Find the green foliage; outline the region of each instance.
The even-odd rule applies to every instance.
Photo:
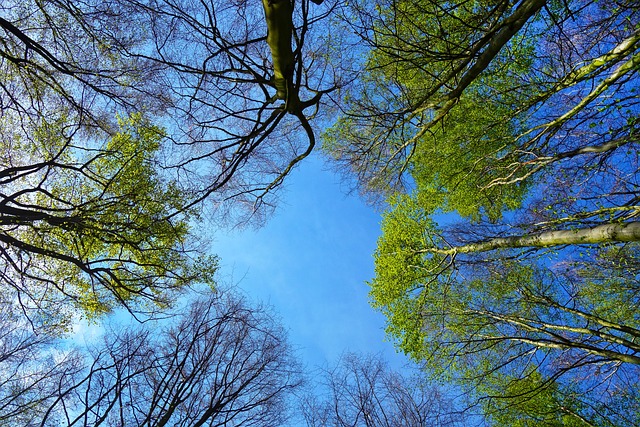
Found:
[[[573,266],[581,280],[587,281],[589,286],[575,289],[584,306],[591,307],[595,315],[623,324],[640,325],[640,314],[636,308],[640,303],[640,284],[638,280],[640,272],[640,244],[635,243],[622,246],[613,246],[605,247],[598,251],[593,258],[589,257]]]
[[[437,270],[446,268],[446,259],[439,255],[423,254],[419,252],[427,243],[429,230],[433,234],[435,226],[415,199],[408,196],[398,196],[394,203],[394,209],[385,213],[382,225],[382,236],[378,243],[378,247],[374,256],[376,276],[370,284],[371,290],[372,306],[382,311],[388,318],[388,333],[398,340],[399,347],[408,354],[415,355],[421,354],[424,340],[424,323],[422,306],[427,303],[425,299],[429,291],[438,286],[438,281],[443,277],[436,274]],[[429,277],[436,277],[435,281]]]
[[[552,236],[570,235],[569,230],[603,230],[607,225],[634,221],[638,196],[637,131],[634,118],[638,114],[637,75],[637,11],[624,2],[509,2],[472,1],[453,4],[426,0],[379,1],[373,7],[360,1],[352,8],[362,39],[372,47],[364,76],[345,99],[345,112],[326,136],[324,150],[356,174],[363,192],[410,193],[390,198],[375,256],[375,278],[370,282],[372,305],[387,316],[389,333],[400,349],[422,363],[434,379],[452,381],[476,397],[491,403],[496,425],[624,425],[636,407],[625,398],[637,392],[640,319],[634,309],[637,305],[637,244],[553,245]],[[610,416],[618,406],[623,417]],[[437,224],[444,212],[448,224]],[[537,239],[541,244],[522,248]],[[516,25],[515,16],[527,20]]]
[[[432,379],[453,383],[480,399],[485,413],[491,416],[495,425],[530,426],[536,425],[557,426],[625,426],[637,411],[637,403],[629,398],[637,392],[638,358],[634,356],[640,349],[636,342],[640,332],[640,318],[636,313],[638,286],[629,278],[638,274],[638,244],[605,247],[583,260],[566,261],[560,271],[548,268],[545,260],[510,260],[509,250],[493,254],[490,261],[471,263],[461,254],[449,251],[443,236],[446,230],[433,221],[433,211],[440,204],[419,189],[413,195],[397,195],[391,202],[391,208],[385,213],[375,258],[375,278],[370,282],[372,305],[387,316],[387,331],[399,348],[422,365]]]
[[[494,1],[469,1],[456,4],[445,4],[432,0],[420,1],[406,0],[393,2],[378,0],[380,15],[376,17],[372,30],[376,32],[376,49],[370,54],[369,69],[381,72],[390,80],[399,83],[407,88],[406,94],[414,101],[436,89],[436,94],[430,96],[444,95],[449,88],[443,87],[452,74],[457,74],[466,68],[469,48],[483,39],[496,23],[508,17],[508,12],[515,2],[505,2],[497,7]],[[493,71],[493,63],[488,72]]]
[[[514,141],[514,130],[510,120],[511,111],[498,103],[491,102],[476,95],[462,97],[456,106],[446,117],[443,122],[421,140],[412,159],[411,173],[416,183],[421,198],[430,209],[432,213],[439,209],[445,212],[455,211],[462,216],[479,220],[485,215],[492,221],[500,219],[503,212],[517,209],[530,186],[525,183],[508,186],[489,186],[507,162],[501,154],[510,149]]]
[[[509,377],[496,377],[483,391],[490,396],[499,396],[499,398],[487,398],[482,401],[485,412],[490,415],[491,425],[517,427],[535,427],[539,426],[554,427],[617,427],[636,425],[640,422],[639,414],[640,402],[635,394],[624,390],[616,390],[612,392],[604,392],[597,400],[587,398],[580,390],[580,383],[569,385],[546,378],[537,370],[533,370],[525,375],[525,380]]]
[[[452,382],[481,399],[486,412],[495,418],[495,425],[585,426],[583,419],[600,418],[614,421],[599,421],[595,425],[627,425],[623,422],[636,412],[637,404],[628,399],[637,392],[638,359],[632,357],[640,348],[636,343],[640,330],[640,319],[634,311],[637,301],[637,286],[630,286],[628,279],[587,273],[587,268],[575,266],[580,275],[569,272],[561,274],[543,269],[534,264],[495,261],[462,273],[451,271],[450,259],[419,252],[420,245],[425,243],[411,227],[420,227],[424,233],[425,219],[415,210],[400,216],[398,207],[386,216],[376,258],[376,278],[371,282],[373,305],[387,316],[389,334],[396,339],[397,346],[421,363],[433,379]],[[617,407],[621,411],[618,416],[613,415]]]
[[[362,12],[364,25],[370,25],[368,42],[374,46],[367,59],[367,71],[344,101],[350,108],[325,135],[324,151],[339,162],[346,164],[357,175],[362,192],[388,194],[398,187],[395,183],[409,176],[413,179],[407,187],[417,186],[433,210],[454,211],[475,221],[486,217],[495,222],[506,212],[519,208],[534,180],[517,182],[512,185],[493,185],[493,181],[502,177],[514,160],[508,154],[519,147],[518,137],[524,131],[527,109],[520,107],[539,96],[546,86],[541,81],[531,82],[538,41],[544,32],[532,26],[525,35],[515,35],[461,94],[451,95],[479,53],[469,53],[478,46],[484,46],[502,21],[508,20],[516,5],[506,2],[498,6],[493,2],[475,1],[452,4],[430,1],[412,1],[388,2],[377,1],[375,20]],[[450,101],[456,104],[441,118],[440,109]]]
[[[483,401],[485,412],[489,414],[494,425],[509,427],[532,427],[536,426],[555,427],[587,427],[593,425],[580,416],[577,402],[572,401],[571,394],[568,390],[561,390],[557,383],[545,381],[540,373],[534,370],[526,375],[526,381],[516,380],[506,377],[496,379],[485,392],[490,395],[500,395],[502,399],[487,399]]]
[[[30,254],[33,260],[26,273],[34,279],[51,281],[57,290],[69,298],[91,318],[109,311],[118,305],[149,301],[162,306],[170,302],[172,294],[196,282],[213,284],[216,260],[198,255],[196,243],[190,233],[190,222],[198,218],[196,209],[184,210],[188,195],[182,192],[177,184],[162,177],[155,157],[165,133],[149,122],[140,113],[118,119],[120,130],[99,149],[72,146],[63,138],[62,125],[43,125],[40,131],[33,134],[33,140],[54,153],[44,181],[30,201],[34,220],[26,222],[10,233],[15,245]],[[28,185],[27,179],[14,184]]]

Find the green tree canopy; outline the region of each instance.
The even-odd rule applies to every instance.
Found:
[[[64,307],[80,307],[91,317],[123,304],[131,310],[146,310],[167,304],[181,288],[197,283],[212,283],[216,263],[207,254],[203,233],[190,231],[203,219],[219,224],[258,223],[275,207],[277,188],[294,166],[311,152],[315,139],[304,109],[325,104],[326,95],[340,86],[340,77],[326,57],[332,40],[322,37],[316,25],[327,17],[332,6],[308,6],[307,1],[289,10],[288,38],[292,64],[288,83],[301,100],[294,111],[274,101],[273,94],[279,90],[272,77],[281,67],[268,46],[269,21],[260,3],[240,2],[229,6],[226,2],[117,0],[112,2],[50,0],[3,2],[0,20],[0,134],[0,282],[2,289],[20,300],[32,317],[42,310],[64,314]]]
[[[401,349],[426,367],[432,378],[454,383],[478,397],[490,414],[499,414],[509,407],[514,418],[523,417],[518,411],[526,411],[533,421],[546,413],[561,417],[595,419],[602,416],[596,401],[615,421],[597,425],[627,425],[628,417],[637,412],[637,402],[633,397],[638,394],[640,318],[637,313],[638,299],[638,245],[609,243],[603,247],[584,246],[578,257],[573,249],[560,246],[542,256],[535,247],[535,258],[517,248],[500,248],[479,254],[459,252],[449,246],[437,232],[437,227],[413,199],[386,214],[375,260],[377,274],[371,283],[372,304],[387,316],[389,333]],[[570,403],[557,403],[552,411],[533,403],[556,387],[572,393],[554,392],[556,400],[570,395],[577,402],[584,402],[569,411]],[[534,371],[539,378],[534,385],[531,376]],[[423,248],[443,248],[436,251]],[[414,209],[407,207],[412,201]]]
[[[183,211],[185,197],[174,182],[159,174],[156,167],[157,154],[165,132],[145,121],[141,114],[119,119],[120,130],[102,146],[81,146],[69,136],[65,138],[64,122],[48,123],[43,120],[41,126],[32,133],[30,141],[15,140],[7,153],[1,173],[3,194],[0,209],[2,255],[6,265],[2,274],[3,291],[15,295],[29,311],[60,311],[59,303],[69,300],[89,316],[96,316],[122,304],[127,306],[137,301],[145,305],[144,301],[166,304],[181,288],[197,283],[212,283],[216,262],[214,258],[207,259],[198,254],[198,244],[190,233],[191,221],[197,220],[197,210]]]
[[[608,176],[607,183],[614,186],[611,170],[626,170],[634,165],[631,157],[620,154],[637,141],[637,51],[640,39],[637,33],[637,10],[623,2],[547,2],[543,1],[465,2],[450,5],[427,0],[366,4],[355,3],[351,12],[363,41],[372,48],[364,72],[345,99],[346,108],[338,123],[328,132],[325,150],[356,176],[362,191],[389,193],[405,180],[413,187],[432,193],[434,209],[457,210],[462,216],[498,218],[501,212],[513,209],[535,183],[555,184],[560,170],[575,179]],[[609,189],[601,187],[599,195]]]
[[[447,3],[424,0],[397,1],[355,2],[348,11],[349,23],[370,49],[365,69],[345,99],[345,111],[326,135],[324,149],[357,183],[362,192],[374,197],[390,195],[375,258],[375,277],[371,282],[372,305],[387,315],[389,332],[401,349],[423,363],[435,377],[456,382],[492,408],[509,406],[525,413],[532,420],[544,420],[542,407],[571,391],[574,407],[564,400],[569,411],[548,419],[549,425],[591,422],[597,425],[625,425],[624,416],[608,424],[596,417],[598,400],[613,413],[618,397],[625,416],[636,408],[629,397],[637,393],[638,365],[637,267],[638,233],[638,83],[640,12],[631,1],[471,1]],[[535,390],[521,394],[533,403],[536,392],[541,400],[528,406],[523,399],[507,399],[509,390]]]

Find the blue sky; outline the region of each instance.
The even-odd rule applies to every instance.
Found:
[[[327,168],[318,154],[306,159],[287,179],[276,212],[261,229],[215,231],[211,250],[221,257],[220,277],[224,282],[237,285],[251,300],[268,303],[280,317],[283,325],[289,331],[291,344],[298,349],[302,361],[310,369],[328,364],[333,365],[344,351],[381,353],[394,368],[405,364],[404,356],[397,354],[391,342],[385,340],[383,316],[368,305],[368,287],[365,282],[373,277],[373,254],[380,231],[380,213],[366,204],[355,195],[348,195],[338,176]]]
[[[349,195],[339,176],[330,170],[318,154],[314,154],[302,162],[285,181],[276,212],[262,228],[237,230],[215,229],[206,231],[212,238],[211,250],[220,257],[219,279],[224,287],[235,286],[254,303],[264,303],[271,307],[289,334],[289,341],[310,373],[319,367],[335,365],[342,354],[348,351],[379,354],[394,368],[399,369],[406,365],[407,359],[395,350],[392,343],[385,339],[383,315],[370,308],[367,281],[373,277],[373,255],[380,232],[381,213],[367,205],[356,195]],[[79,322],[71,339],[79,344],[93,341],[101,332],[101,325]],[[115,314],[109,319],[126,323],[133,322],[126,314],[121,317]]]

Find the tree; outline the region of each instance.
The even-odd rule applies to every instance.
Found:
[[[350,90],[344,115],[329,133],[325,149],[347,169],[354,172],[363,191],[387,193],[397,187],[406,172],[433,192],[437,202],[466,215],[487,213],[495,217],[502,209],[512,209],[530,183],[556,166],[563,169],[582,156],[607,162],[615,151],[637,140],[635,69],[638,42],[636,9],[625,2],[603,4],[589,1],[561,2],[530,1],[512,2],[465,2],[451,5],[425,0],[353,5],[350,20],[371,51],[361,82]]]
[[[533,370],[528,375],[526,382],[507,377],[496,379],[490,390],[505,397],[498,399],[485,399],[482,403],[489,418],[495,425],[506,426],[572,426],[581,427],[638,425],[638,398],[631,393],[607,392],[588,398],[576,383],[571,387],[563,386],[552,381],[542,379],[540,373]]]
[[[83,426],[87,425],[118,426],[125,425],[148,426],[252,425],[279,426],[287,419],[287,400],[300,383],[300,370],[280,328],[266,309],[249,307],[243,299],[228,293],[212,293],[193,301],[167,325],[148,324],[121,330],[110,330],[85,357],[83,369],[66,376],[47,403],[46,409],[37,426]]]
[[[55,396],[59,387],[66,387],[70,385],[67,380],[82,370],[82,361],[76,352],[69,352],[63,355],[53,349],[57,339],[65,325],[53,323],[51,318],[43,316],[35,323],[29,323],[20,312],[21,308],[14,302],[1,299],[0,304],[0,424],[5,425],[26,426],[37,425],[44,415],[48,406],[55,400]]]
[[[233,6],[217,1],[205,3],[186,0],[177,3],[129,0],[77,4],[63,0],[54,0],[44,3],[9,5],[1,25],[7,37],[3,50],[7,72],[18,77],[16,84],[25,97],[17,96],[17,88],[5,85],[5,93],[22,117],[35,114],[41,116],[46,111],[36,110],[24,98],[38,100],[42,94],[32,90],[31,80],[52,91],[55,99],[76,113],[70,120],[86,126],[105,128],[114,113],[146,112],[167,130],[167,138],[174,143],[165,167],[187,180],[194,191],[192,204],[210,197],[218,205],[231,198],[250,205],[252,212],[281,181],[302,154],[314,142],[287,138],[295,124],[303,126],[307,137],[314,137],[302,113],[306,108],[319,106],[320,98],[339,87],[339,78],[325,56],[327,37],[313,27],[328,16],[330,8],[317,6],[309,9],[307,0],[287,9],[280,18],[290,21],[292,27],[282,30],[276,26],[269,11],[282,2],[270,2],[266,10],[258,4],[242,1]],[[274,97],[270,93],[285,78],[301,102],[295,109],[273,102],[283,97],[281,87]],[[277,50],[268,54],[267,31],[285,47],[288,39],[290,54],[283,55]],[[285,77],[280,62],[285,55],[289,58]]]
[[[474,225],[472,236],[452,243],[457,246],[518,233],[522,235],[615,223],[633,218],[637,210],[635,173],[638,168],[635,153],[638,132],[637,111],[637,10],[626,3],[601,5],[597,2],[580,1],[564,5],[541,2],[502,2],[498,5],[470,2],[450,6],[428,1],[406,1],[391,6],[378,16],[367,8],[354,6],[363,39],[372,47],[364,82],[349,99],[352,105],[329,133],[325,149],[346,167],[354,171],[364,192],[392,192],[399,180],[408,179],[427,215],[453,211]],[[469,229],[471,225],[458,227],[458,235]],[[586,32],[592,35],[587,40],[579,35]],[[507,213],[509,219],[496,227]],[[482,228],[478,223],[493,225]]]
[[[309,7],[305,0],[289,11],[291,26],[286,32],[294,68],[287,71],[288,87],[302,101],[280,105],[274,75],[279,67],[276,52],[269,54],[267,33],[276,31],[260,4],[192,1],[167,2],[120,0],[114,2],[49,0],[5,3],[0,21],[0,128],[3,135],[0,165],[0,249],[3,289],[20,299],[27,311],[81,307],[88,316],[96,316],[124,303],[132,312],[167,305],[178,290],[194,283],[211,282],[216,259],[205,257],[206,249],[189,229],[208,211],[221,223],[234,223],[263,218],[275,203],[274,192],[294,166],[310,153],[315,141],[306,108],[320,107],[321,99],[341,84],[325,54],[330,47],[315,26],[329,15],[331,7]],[[305,130],[302,139],[292,130],[299,125]]]
[[[362,79],[352,89],[343,115],[327,134],[325,150],[356,177],[363,192],[386,195],[409,188],[408,194],[391,196],[376,254],[376,275],[371,284],[372,304],[388,317],[388,330],[401,349],[424,363],[435,377],[454,381],[498,414],[503,407],[524,411],[532,419],[560,422],[546,412],[545,405],[566,409],[594,424],[625,425],[637,408],[631,397],[637,392],[637,315],[627,307],[637,305],[637,274],[638,150],[638,8],[630,2],[568,2],[522,1],[445,3],[421,0],[396,2],[356,3],[350,10],[352,26],[371,49]],[[617,421],[601,421],[604,413],[612,414],[618,404],[622,415]]]
[[[7,153],[5,168],[1,172],[3,191],[0,207],[2,270],[2,292],[20,301],[29,317],[66,315],[74,307],[82,309],[87,316],[94,317],[121,305],[138,310],[153,310],[148,302],[165,305],[184,287],[197,283],[213,283],[213,273],[216,267],[215,259],[199,255],[195,240],[190,236],[189,221],[196,218],[197,210],[183,210],[184,198],[175,182],[164,179],[154,166],[164,131],[145,122],[140,114],[120,119],[121,130],[102,147],[80,146],[70,136],[63,139],[65,123],[43,123],[25,144],[15,141]]]
[[[346,354],[336,366],[324,372],[327,394],[319,398],[314,394],[307,396],[302,405],[304,417],[308,426],[424,426],[463,426],[467,418],[462,412],[457,412],[452,400],[436,387],[430,387],[391,370],[377,356],[367,355]]]
[[[516,245],[503,249],[488,242],[459,247],[444,248],[445,242],[433,233],[433,226],[414,200],[412,210],[405,206],[386,215],[376,257],[376,278],[371,282],[373,305],[387,315],[389,332],[401,349],[422,363],[435,378],[452,382],[478,397],[492,413],[501,414],[504,408],[525,410],[534,419],[552,414],[590,419],[601,419],[606,410],[612,420],[593,425],[626,425],[637,411],[636,393],[640,366],[638,341],[640,326],[635,309],[638,303],[638,244],[620,245],[610,241],[606,247],[585,248],[577,258],[575,249],[560,249],[541,257],[537,248],[531,253],[520,253]],[[550,403],[530,405],[545,396],[555,402],[554,411],[549,411]],[[466,253],[471,249],[496,252],[489,255]],[[563,402],[566,395],[574,404]],[[566,232],[579,235],[581,230]],[[570,392],[550,391],[554,388]],[[536,240],[530,236],[521,239]]]

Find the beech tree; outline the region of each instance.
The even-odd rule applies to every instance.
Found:
[[[63,376],[64,381],[54,383],[56,390],[40,407],[42,414],[35,426],[120,426],[124,425],[151,426],[251,425],[280,426],[288,419],[288,399],[300,383],[300,370],[283,332],[266,309],[250,307],[242,298],[226,292],[206,295],[194,300],[175,318],[164,320],[165,324],[140,324],[134,327],[110,331],[84,355],[81,369]]]
[[[539,372],[533,370],[527,374],[527,381],[515,380],[507,376],[498,379],[485,391],[503,394],[503,399],[486,399],[482,402],[489,419],[496,425],[507,426],[552,426],[556,425],[582,427],[601,426],[622,426],[638,424],[638,398],[629,392],[615,393],[603,391],[587,396],[580,389],[580,384],[576,383],[571,386],[561,385],[548,380],[543,380]],[[625,384],[625,390],[634,390],[633,384]]]
[[[469,216],[485,213],[495,218],[503,209],[513,209],[533,180],[586,163],[611,166],[610,159],[619,155],[637,140],[636,98],[637,8],[623,1],[604,4],[591,1],[557,2],[538,1],[466,2],[454,4],[418,0],[398,2],[352,3],[349,21],[371,50],[363,74],[349,92],[344,114],[329,133],[325,148],[346,170],[354,173],[363,192],[386,192],[402,187],[397,186],[410,177],[435,196],[435,203]]]
[[[388,317],[388,331],[401,349],[423,363],[435,378],[456,382],[495,415],[504,407],[517,408],[508,414],[515,426],[518,411],[526,412],[529,419],[552,423],[567,415],[575,425],[624,425],[638,409],[632,397],[637,393],[637,316],[628,309],[637,305],[638,121],[638,8],[631,2],[566,1],[441,2],[420,0],[395,2],[354,2],[344,16],[370,50],[362,76],[351,88],[343,114],[326,135],[324,148],[367,196],[390,196],[375,257],[376,270],[371,285],[372,304]],[[605,422],[600,416],[619,405],[622,416]],[[556,419],[544,410],[554,407]]]
[[[7,167],[1,172],[3,189],[0,207],[2,270],[2,290],[6,297],[20,300],[28,317],[38,317],[44,314],[58,318],[69,315],[74,307],[82,309],[86,316],[94,317],[123,304],[131,310],[151,310],[165,306],[182,288],[198,283],[213,284],[213,273],[216,267],[215,259],[199,254],[197,243],[190,235],[188,221],[197,218],[197,210],[183,210],[184,198],[176,183],[164,179],[154,167],[163,131],[146,123],[140,114],[120,119],[121,130],[99,149],[77,146],[70,137],[61,140],[64,124],[43,124],[26,144],[14,143],[6,152]],[[33,161],[24,162],[26,156]]]
[[[317,391],[303,399],[302,410],[307,426],[329,426],[334,427],[353,426],[398,426],[415,427],[460,426],[465,425],[469,418],[454,405],[454,400],[437,387],[424,385],[418,379],[410,378],[392,370],[376,355],[361,355],[350,353],[342,357],[337,365],[326,370],[322,380],[326,389],[326,395]]]
[[[181,289],[196,283],[211,283],[216,259],[206,256],[205,239],[196,238],[189,228],[200,220],[211,219],[224,225],[262,220],[274,206],[277,188],[295,165],[310,153],[316,140],[311,125],[327,95],[340,86],[340,77],[326,55],[332,47],[315,27],[331,13],[331,6],[297,2],[275,18],[269,12],[282,2],[204,2],[185,0],[180,2],[120,0],[114,2],[51,0],[4,2],[0,18],[0,128],[4,138],[0,144],[0,267],[3,289],[20,300],[28,313],[72,311],[79,307],[89,316],[96,316],[122,304],[132,311],[147,311],[166,306]],[[279,24],[285,14],[290,25]],[[280,63],[287,57],[285,72]]]
[[[533,420],[568,416],[577,425],[592,425],[583,420],[611,419],[615,421],[593,421],[593,425],[626,425],[637,411],[637,381],[640,370],[637,342],[640,330],[635,309],[638,303],[637,275],[639,270],[637,238],[629,238],[635,243],[625,243],[626,235],[613,233],[591,240],[582,238],[592,230],[568,230],[561,235],[520,236],[458,246],[447,244],[415,200],[386,215],[376,257],[376,276],[371,283],[372,304],[387,316],[389,332],[402,350],[424,365],[433,378],[453,382],[477,397],[489,413],[499,418],[509,408],[511,420],[525,417],[520,410]],[[615,224],[614,229],[635,226],[631,223]],[[551,399],[554,403],[537,404],[539,399]],[[570,245],[582,245],[578,251]]]

